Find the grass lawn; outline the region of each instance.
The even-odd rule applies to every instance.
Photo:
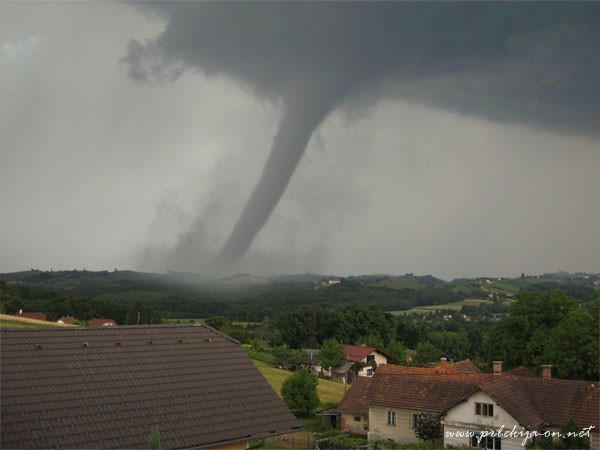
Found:
[[[162,318],[163,323],[169,323],[167,324],[174,323],[188,324],[191,323],[203,323],[205,319],[199,318]]]
[[[302,424],[304,431],[287,435],[268,438],[264,448],[271,449],[303,449],[314,448],[315,433],[323,432],[322,423],[322,418],[318,416],[299,418],[299,420]],[[321,403],[320,409],[327,409],[336,406],[340,402],[344,395],[346,386],[342,384],[323,379],[318,379],[317,390]],[[280,397],[281,388],[283,381],[293,374],[293,372],[275,368],[265,362],[256,360],[252,360],[255,365]]]
[[[43,327],[43,325],[17,321],[18,320],[10,320],[0,319],[0,328],[8,327],[13,328],[19,328],[24,327],[22,328],[39,327]]]
[[[338,383],[323,379],[318,380],[317,390],[321,404],[322,410],[336,406],[342,399],[348,386]],[[253,360],[253,362],[276,392],[280,396],[281,388],[283,381],[293,374],[292,372],[272,367],[268,364],[262,361]]]
[[[0,314],[0,327],[5,328],[11,328],[50,327],[57,327],[74,326],[72,325],[58,324],[58,323],[20,317],[13,316],[4,314]]]

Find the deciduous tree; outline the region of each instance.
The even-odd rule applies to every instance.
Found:
[[[324,369],[329,370],[333,367],[337,367],[342,365],[346,362],[346,358],[344,352],[344,346],[340,343],[334,338],[324,341],[321,347],[318,358],[320,364]]]
[[[318,382],[317,377],[311,374],[306,369],[302,369],[285,380],[282,385],[281,392],[284,401],[290,410],[297,416],[311,416],[317,408],[320,402],[316,387]]]

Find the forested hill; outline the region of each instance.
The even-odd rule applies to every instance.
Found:
[[[520,291],[560,289],[571,296],[586,302],[592,298],[595,289],[600,288],[600,274],[572,274],[562,273],[537,276],[523,276],[513,279],[495,278],[462,279],[446,281],[430,276],[418,276],[407,274],[402,276],[372,275],[345,277],[311,274],[264,277],[242,274],[220,279],[189,273],[173,272],[165,274],[158,274],[129,271],[44,271],[32,270],[24,272],[0,274],[0,307],[9,314],[16,308],[60,311],[60,307],[50,308],[49,302],[63,302],[74,299],[107,302],[127,306],[138,302],[159,312],[162,317],[200,317],[221,316],[240,321],[260,321],[265,317],[274,317],[283,312],[303,306],[342,308],[352,304],[375,306],[385,311],[404,311],[416,307],[454,303],[467,299],[512,300]]]

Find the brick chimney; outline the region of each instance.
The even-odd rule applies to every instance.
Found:
[[[502,373],[502,361],[494,361],[492,362],[493,374],[496,375],[501,375]]]
[[[447,359],[446,357],[442,357],[440,360],[440,367],[444,368],[446,365]]]
[[[542,371],[542,378],[545,379],[551,379],[552,377],[552,365],[541,365]]]

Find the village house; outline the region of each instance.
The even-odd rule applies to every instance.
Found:
[[[0,330],[0,362],[2,381],[0,388],[1,412],[0,442],[3,448],[111,448],[147,448],[149,439],[155,429],[159,430],[161,449],[178,448],[245,449],[267,437],[299,431],[303,428],[251,361],[238,342],[203,324],[188,325],[168,325],[42,329],[4,328]]]
[[[18,310],[20,311],[14,316],[25,318],[33,319],[42,321],[46,321],[46,314],[42,312],[23,312],[22,310]]]
[[[593,427],[589,433],[593,449],[600,448],[599,390],[597,382],[552,379],[550,366],[544,368],[542,377],[537,377],[525,368],[502,372],[501,362],[495,362],[493,374],[481,373],[469,360],[454,364],[447,364],[444,360],[440,366],[428,368],[418,368],[390,365],[383,366],[369,379],[359,379],[351,387],[338,407],[340,428],[347,432],[366,435],[370,440],[388,439],[403,443],[419,443],[414,431],[422,414],[432,414],[439,417],[443,432],[439,445],[457,447],[479,447],[491,449],[523,449],[523,440],[534,432],[558,431],[572,418],[580,428]],[[505,433],[495,437],[490,434],[500,430]]]
[[[91,326],[116,326],[117,324],[115,320],[107,318],[92,318],[89,322],[90,327]]]
[[[371,377],[379,365],[387,364],[389,355],[386,353],[373,347],[369,347],[364,345],[359,346],[353,345],[344,345],[344,353],[346,362],[340,366],[332,368],[330,371],[323,369],[315,360],[315,364],[309,368],[311,371],[331,377],[333,381],[350,384],[354,382],[357,376],[362,377]]]
[[[61,316],[57,322],[57,323],[62,324],[74,324],[77,319],[75,317],[71,316]]]

